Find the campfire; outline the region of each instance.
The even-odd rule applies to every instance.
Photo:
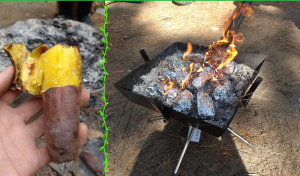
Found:
[[[193,52],[192,44],[188,43],[186,52],[182,53],[178,52],[170,56],[168,56],[155,67],[147,74],[142,76],[142,83],[138,83],[133,86],[133,92],[143,95],[161,102],[165,105],[181,113],[185,114],[194,118],[204,120],[221,128],[225,128],[228,122],[234,113],[234,108],[241,100],[246,88],[257,74],[254,70],[244,64],[238,64],[233,61],[237,54],[238,54],[235,43],[242,43],[244,38],[242,34],[228,29],[232,21],[228,20],[223,30],[223,38],[209,46],[204,52]],[[235,15],[241,12],[237,10],[232,20],[234,21],[237,15]]]
[[[234,13],[233,17],[226,22],[223,31],[223,38],[207,47],[196,45],[180,43],[175,43],[150,61],[144,51],[140,51],[146,63],[135,70],[115,84],[116,88],[126,96],[129,100],[161,113],[166,120],[175,119],[185,124],[195,126],[200,129],[216,136],[221,136],[229,126],[232,119],[240,105],[246,105],[255,90],[263,79],[257,76],[265,58],[254,58],[250,60],[246,60],[241,57],[236,49],[236,44],[241,44],[244,38],[242,34],[236,32],[243,18],[252,14],[250,7],[243,4]]]

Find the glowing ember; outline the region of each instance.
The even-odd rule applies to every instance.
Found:
[[[217,79],[218,81],[217,76],[214,76],[212,79],[212,81],[217,81]]]

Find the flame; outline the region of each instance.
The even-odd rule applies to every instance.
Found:
[[[204,71],[202,67],[200,68],[195,72],[199,72]]]
[[[228,56],[226,60],[220,64],[219,65],[216,69],[218,70],[225,66],[226,65],[228,65],[232,60],[233,62],[233,60],[238,53],[236,49],[235,50],[235,45],[232,44],[228,47],[231,48],[227,50],[227,54]]]
[[[166,84],[165,88],[165,92],[164,95],[166,95],[173,86],[174,84],[174,82],[169,81],[168,85],[169,84],[168,88]]]
[[[253,10],[252,10],[250,5],[242,3],[238,9],[236,9],[232,18],[228,19],[223,29],[223,38],[209,46],[208,50],[205,54],[204,59],[205,57],[205,63],[210,65],[216,72],[214,72],[219,76],[211,78],[213,81],[224,76],[219,73],[216,73],[221,71],[222,68],[227,65],[234,60],[235,56],[239,53],[237,52],[235,43],[242,43],[244,39],[244,35],[240,33],[236,34],[236,32],[232,30],[235,25],[234,20],[241,14],[244,16],[248,17],[252,15],[253,14]],[[228,48],[225,47],[228,46]]]
[[[188,43],[187,48],[187,50],[183,56],[183,60],[185,60],[185,56],[189,55],[192,51],[192,47],[191,43]]]
[[[217,77],[215,75],[212,79],[212,81],[217,81]]]
[[[182,81],[181,87],[183,88],[186,81],[187,81],[191,74],[193,70],[193,64],[195,63],[191,63],[190,66],[190,72],[188,76]]]

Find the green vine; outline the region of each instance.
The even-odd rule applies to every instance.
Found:
[[[100,64],[100,65],[98,66],[103,67],[105,74],[101,79],[103,82],[104,88],[103,96],[100,98],[105,102],[104,107],[102,111],[100,110],[99,112],[103,118],[103,122],[102,127],[104,127],[105,125],[106,132],[103,137],[104,139],[104,146],[101,147],[100,150],[103,150],[105,155],[105,160],[103,164],[105,167],[102,175],[106,174],[105,173],[105,171],[108,171],[107,164],[107,158],[110,154],[105,152],[105,145],[108,144],[107,138],[108,136],[108,130],[110,129],[107,125],[105,121],[106,117],[107,119],[107,114],[105,114],[105,109],[109,102],[106,101],[105,94],[106,89],[105,84],[105,80],[107,75],[109,75],[106,71],[105,67],[105,63],[107,63],[106,54],[107,51],[111,49],[109,48],[108,44],[108,40],[107,39],[108,33],[105,32],[105,28],[106,24],[109,24],[109,22],[107,19],[107,10],[108,6],[105,6],[104,1],[102,1],[105,12],[103,13],[105,17],[105,21],[103,29],[102,27],[99,28],[103,31],[105,38],[105,46],[106,46],[105,50],[102,50],[103,55],[103,59]]]

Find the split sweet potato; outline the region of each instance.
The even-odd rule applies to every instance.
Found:
[[[42,97],[45,123],[44,121],[46,146],[51,159],[56,163],[62,163],[76,160],[78,151],[78,135],[80,112],[80,97],[82,88],[81,63],[80,53],[78,48],[59,44],[49,49],[44,45],[39,46],[30,54],[24,45],[12,43],[4,45],[3,47],[15,68],[15,76],[11,86],[12,89],[18,89],[37,96]]]

